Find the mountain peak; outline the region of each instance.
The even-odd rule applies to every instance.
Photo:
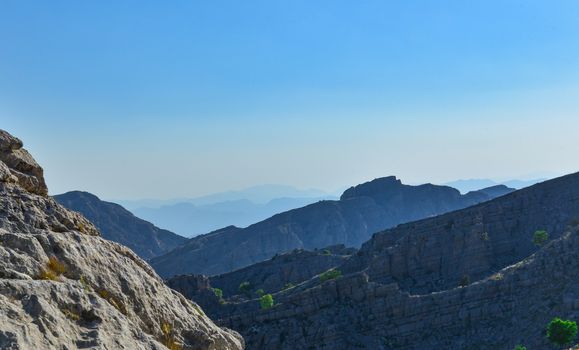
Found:
[[[345,191],[340,198],[340,200],[343,200],[356,197],[367,196],[374,196],[379,193],[381,193],[395,189],[403,186],[402,182],[394,176],[388,176],[386,177],[377,178],[371,181],[351,187]]]
[[[31,193],[46,196],[48,191],[43,174],[43,169],[23,147],[23,142],[0,128],[0,180],[7,182],[16,183],[22,188]]]

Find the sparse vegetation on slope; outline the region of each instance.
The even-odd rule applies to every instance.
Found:
[[[340,270],[336,269],[331,269],[321,274],[320,275],[319,277],[321,282],[325,282],[326,281],[335,279],[341,276],[342,274]]]
[[[55,256],[51,256],[46,264],[45,268],[41,270],[39,274],[37,275],[37,279],[48,280],[58,281],[62,275],[66,272],[66,265],[58,260]]]
[[[539,230],[535,232],[534,231],[532,242],[537,246],[541,246],[547,242],[549,238],[549,234],[544,230]]]
[[[274,304],[274,300],[272,295],[270,294],[264,294],[259,300],[261,309],[265,309],[264,310],[271,308]]]

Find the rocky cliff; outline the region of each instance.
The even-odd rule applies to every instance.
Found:
[[[97,196],[86,192],[77,191],[74,191],[54,196],[54,199],[66,208],[79,212],[93,223],[102,234],[103,238],[122,244],[130,248],[143,259],[149,259],[167,252],[184,243],[187,239],[172,232],[158,228],[149,222],[141,219],[135,216],[130,212],[117,204],[100,200]]]
[[[0,131],[0,349],[72,349],[79,348],[102,349],[161,349],[167,347],[173,349],[242,349],[243,341],[237,333],[217,327],[197,305],[167,287],[147,264],[126,247],[103,239],[93,224],[79,214],[66,209],[50,198],[42,174],[42,169],[22,146],[22,142],[4,131]]]
[[[578,173],[542,183],[475,206],[435,217],[405,224],[376,234],[354,255],[336,268],[344,275],[325,282],[318,276],[293,287],[273,294],[276,305],[269,310],[260,310],[258,299],[231,301],[212,311],[219,323],[240,331],[251,349],[347,349],[360,348],[383,349],[473,349],[512,350],[516,344],[524,344],[530,349],[549,349],[544,329],[550,319],[557,317],[579,320],[579,180]],[[547,230],[550,240],[540,245],[532,243],[536,230]]]
[[[228,273],[209,277],[202,275],[182,275],[176,276],[166,281],[167,285],[181,293],[188,298],[197,301],[210,316],[219,318],[239,312],[236,309],[240,302],[253,299],[260,296],[260,290],[264,293],[274,293],[292,288],[317,275],[344,263],[357,250],[352,248],[346,248],[342,245],[338,245],[319,250],[309,251],[298,249],[288,253],[277,255],[271,259],[245,268]],[[219,288],[223,294],[221,298],[217,296],[212,288]],[[240,287],[242,283],[247,283],[247,289],[243,291]]]
[[[509,188],[500,186],[487,193],[480,191],[462,195],[453,188],[428,184],[417,186],[404,185],[394,177],[385,177],[346,190],[339,201],[322,201],[304,207],[279,214],[243,229],[230,227],[194,238],[169,253],[152,259],[151,264],[160,275],[166,277],[190,273],[212,275],[228,272],[268,259],[279,253],[299,249],[315,249],[337,244],[357,247],[370,238],[372,233],[398,224],[436,215],[470,206],[510,192]]]

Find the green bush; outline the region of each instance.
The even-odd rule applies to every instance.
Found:
[[[215,295],[216,296],[220,299],[224,298],[223,297],[223,291],[219,288],[213,288],[213,292]]]
[[[322,252],[323,255],[331,255],[331,251],[327,249],[324,249]]]
[[[573,342],[576,337],[577,333],[577,326],[576,322],[568,320],[563,320],[559,318],[555,318],[551,320],[547,327],[547,337],[554,345],[562,346]]]
[[[247,294],[251,291],[252,287],[253,286],[249,283],[251,282],[244,281],[246,282],[242,282],[239,286],[239,291],[243,293]]]
[[[547,242],[549,238],[549,234],[544,230],[539,230],[534,233],[532,241],[535,245],[540,246],[541,246],[546,242]]]
[[[320,273],[319,279],[320,277],[320,281],[324,282],[330,280],[335,279],[341,276],[342,274],[340,270],[336,269],[331,269],[327,271],[321,274]]]
[[[291,283],[286,283],[283,288],[282,290],[285,290],[290,289],[296,286],[294,284],[290,282]]]
[[[255,292],[259,297],[263,297],[261,296],[265,295],[265,291],[264,290],[260,288],[261,289],[256,290]]]
[[[274,300],[271,294],[266,294],[262,296],[261,296],[260,300],[259,300],[261,308],[262,309],[268,309],[274,306]]]
[[[517,345],[514,350],[527,350],[527,348],[525,346],[521,345]]]

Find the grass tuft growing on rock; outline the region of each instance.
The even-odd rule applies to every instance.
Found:
[[[64,274],[67,270],[66,265],[61,262],[55,257],[51,256],[45,267],[40,272],[36,277],[36,279],[57,281],[60,280],[60,276]]]
[[[65,308],[61,309],[61,311],[66,317],[74,321],[79,321],[81,317],[80,316],[78,313],[70,308]]]
[[[106,289],[101,289],[96,292],[104,299],[114,307],[120,312],[124,315],[127,315],[127,311],[126,308],[122,302]]]
[[[182,345],[178,343],[177,342],[174,335],[173,328],[171,324],[165,321],[161,321],[161,331],[163,335],[162,343],[169,349],[172,350],[180,350],[182,349]]]

